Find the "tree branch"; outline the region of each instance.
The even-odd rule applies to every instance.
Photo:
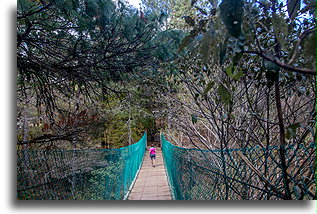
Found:
[[[317,72],[313,69],[302,68],[296,67],[293,66],[280,61],[280,60],[275,57],[270,56],[260,52],[256,51],[245,51],[247,50],[241,52],[244,52],[242,53],[255,54],[267,60],[273,62],[280,67],[286,70],[287,70],[299,73],[311,75],[315,75],[316,73]]]

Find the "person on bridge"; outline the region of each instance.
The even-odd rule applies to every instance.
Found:
[[[151,146],[149,150],[151,162],[153,167],[155,167],[156,152],[156,149],[152,143]]]

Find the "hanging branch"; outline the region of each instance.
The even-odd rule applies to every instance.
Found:
[[[316,73],[315,69],[301,68],[290,65],[280,61],[278,58],[270,56],[261,52],[255,51],[249,51],[244,50],[242,53],[255,54],[260,56],[269,61],[273,62],[280,67],[286,70],[295,72],[310,75],[315,75]]]

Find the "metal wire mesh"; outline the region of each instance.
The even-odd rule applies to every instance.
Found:
[[[17,196],[18,200],[111,200],[121,200],[127,192],[141,165],[146,148],[146,133],[139,141],[132,145],[116,149],[86,150],[60,151],[23,151],[19,150],[17,153]]]
[[[279,146],[271,146],[267,148],[254,147],[254,148],[235,149],[219,150],[206,150],[182,148],[174,145],[169,142],[161,134],[161,139],[164,161],[173,196],[175,200],[269,200],[286,199],[285,194],[285,184],[283,183],[281,166],[279,162]],[[286,154],[288,176],[292,199],[315,199],[316,195],[315,174],[315,143],[308,146],[300,145],[289,146],[285,148]]]

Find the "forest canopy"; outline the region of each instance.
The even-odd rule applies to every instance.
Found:
[[[18,142],[22,145],[54,145],[58,142],[69,141],[72,145],[81,142],[91,142],[91,146],[100,144],[110,146],[124,145],[141,136],[144,130],[151,130],[152,136],[164,129],[180,144],[190,146],[192,140],[209,148],[219,148],[223,141],[225,146],[247,146],[252,138],[258,140],[251,144],[281,144],[310,142],[314,139],[315,95],[315,31],[315,2],[310,0],[301,1],[229,0],[218,1],[210,0],[193,1],[171,0],[166,1],[144,0],[138,9],[124,1],[98,0],[74,0],[70,1],[56,0],[18,0],[17,16],[17,44]],[[252,132],[244,131],[243,124],[254,127]],[[129,133],[120,140],[121,133]],[[238,130],[245,132],[241,137]]]
[[[182,32],[178,30],[162,30],[166,18],[164,14],[149,14],[144,17],[140,17],[140,11],[120,1],[113,2],[109,0],[69,1],[38,1],[20,0],[18,4],[18,12],[17,16],[18,24],[17,54],[18,74],[17,88],[18,92],[18,124],[22,126],[28,126],[26,121],[31,117],[36,120],[31,121],[46,130],[55,129],[72,129],[76,126],[74,121],[87,123],[87,121],[79,121],[88,116],[93,122],[97,120],[97,113],[99,118],[105,117],[94,111],[87,111],[91,106],[107,104],[111,104],[129,96],[128,85],[137,85],[148,78],[153,79],[160,63],[172,60],[180,40]],[[78,130],[71,130],[70,133],[62,134],[66,139],[76,134]],[[45,136],[38,136],[42,139]],[[61,123],[65,127],[60,127]]]

